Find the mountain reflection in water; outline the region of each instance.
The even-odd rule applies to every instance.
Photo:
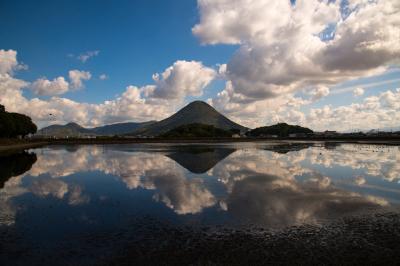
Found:
[[[281,145],[246,143],[242,144],[194,145],[124,145],[49,147],[12,155],[0,157],[1,175],[0,204],[1,209],[0,226],[29,227],[30,222],[44,228],[42,215],[53,221],[54,226],[70,230],[102,228],[111,228],[134,217],[149,216],[161,219],[168,219],[179,224],[221,224],[234,225],[255,224],[272,228],[309,223],[317,223],[349,215],[385,208],[397,208],[400,198],[400,151],[398,147],[388,146],[341,144],[289,144]]]
[[[217,163],[225,158],[236,150],[232,148],[226,148],[222,147],[218,148],[193,146],[178,146],[170,153],[166,155],[172,159],[192,173],[201,174],[206,172],[215,166]]]

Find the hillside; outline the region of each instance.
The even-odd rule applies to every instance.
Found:
[[[155,123],[157,121],[150,121],[148,122],[139,123],[133,122],[121,123],[102,126],[103,127],[98,127],[91,129],[91,131],[98,135],[121,135],[129,133],[141,128],[144,127],[148,126]]]
[[[227,130],[235,129],[239,130],[243,132],[248,129],[232,121],[220,113],[212,107],[206,103],[201,101],[194,101],[183,108],[173,115],[163,120],[138,130],[134,131],[131,135],[138,135],[157,136],[167,132],[168,131],[183,125],[191,124],[196,123],[200,124],[211,125],[217,128]]]
[[[92,134],[92,132],[76,123],[69,123],[65,125],[53,125],[40,129],[37,133],[37,135],[44,136],[50,136],[63,137],[67,136],[71,137],[75,137],[83,135],[88,135]]]
[[[230,137],[232,136],[232,132],[223,129],[217,128],[211,125],[207,125],[196,123],[192,123],[194,124],[189,124],[180,126],[168,131],[168,132],[161,134],[160,137],[165,138],[215,138]]]
[[[284,123],[278,123],[278,124],[270,126],[260,127],[252,130],[247,133],[248,136],[256,137],[268,135],[276,135],[280,137],[286,137],[290,135],[288,134],[298,134],[303,133],[305,134],[314,132],[311,129],[303,127],[296,125],[291,125]]]

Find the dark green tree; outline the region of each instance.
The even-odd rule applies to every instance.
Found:
[[[202,124],[198,123],[189,124],[180,126],[173,129],[161,135],[160,137],[167,138],[213,138],[230,137],[232,136],[232,132],[215,127],[211,125]]]
[[[296,125],[291,125],[284,123],[280,123],[270,126],[260,127],[252,130],[247,133],[247,135],[251,136],[256,137],[264,135],[276,135],[280,137],[286,137],[290,135],[288,134],[295,134],[304,133],[302,134],[314,133],[311,129],[303,127]]]
[[[30,117],[22,114],[16,113],[12,113],[6,112],[4,106],[0,105],[0,137],[7,138],[11,138],[20,136],[24,137],[29,134],[33,134],[37,132],[37,127],[32,121]]]
[[[15,130],[14,134],[17,136],[21,136],[24,137],[29,134],[33,134],[36,133],[37,129],[36,125],[32,122],[31,118],[25,115],[17,113],[10,113],[13,119],[15,126]]]
[[[15,130],[16,132],[15,125],[13,118],[6,112],[0,112],[0,137],[6,138],[13,137]]]

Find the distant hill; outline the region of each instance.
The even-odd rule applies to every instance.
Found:
[[[288,134],[296,134],[305,133],[305,134],[314,132],[311,129],[303,127],[296,125],[291,125],[284,123],[278,123],[278,124],[270,126],[260,127],[247,132],[247,135],[250,136],[256,137],[268,135],[276,135],[280,137],[286,137],[290,135]]]
[[[63,137],[67,136],[72,137],[76,137],[84,135],[94,135],[105,136],[122,135],[136,130],[142,127],[151,125],[156,121],[148,121],[150,122],[137,123],[133,122],[121,123],[92,128],[85,128],[76,123],[69,123],[65,125],[53,125],[43,128],[37,132],[37,135],[42,136],[50,136]]]
[[[44,136],[51,136],[62,137],[66,136],[73,137],[84,135],[88,135],[93,134],[90,130],[83,127],[76,123],[69,123],[65,125],[53,125],[40,129],[37,133],[37,135]]]
[[[232,132],[223,129],[217,128],[212,125],[206,125],[198,123],[194,123],[192,124],[182,125],[170,130],[167,132],[160,135],[160,137],[167,138],[209,138],[228,137],[232,137]]]
[[[100,127],[93,128],[92,131],[98,135],[121,135],[125,134],[130,133],[140,128],[149,126],[155,123],[157,121],[150,121],[148,122],[139,123],[133,122],[121,123],[109,125],[107,125]]]
[[[138,130],[134,131],[131,135],[137,135],[156,136],[160,135],[180,126],[190,124],[196,123],[200,124],[211,125],[217,128],[225,130],[237,129],[243,132],[247,130],[247,128],[236,123],[232,121],[220,113],[208,104],[204,102],[200,101],[194,101],[183,108],[173,115],[163,120]]]

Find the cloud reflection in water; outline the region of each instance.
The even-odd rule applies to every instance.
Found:
[[[99,196],[85,190],[91,183],[82,186],[72,177],[77,174],[94,173],[99,172],[122,182],[131,193],[141,190],[152,191],[153,202],[159,202],[179,215],[213,215],[203,211],[208,207],[232,217],[236,220],[270,226],[284,226],[308,222],[316,222],[381,207],[393,206],[391,199],[364,192],[359,189],[368,186],[371,176],[386,186],[390,186],[400,201],[399,186],[400,170],[399,166],[400,152],[397,147],[388,147],[353,145],[348,144],[329,147],[314,145],[304,145],[296,147],[286,146],[281,149],[274,146],[262,145],[237,145],[212,145],[192,148],[163,145],[157,149],[139,146],[124,147],[120,146],[78,146],[67,149],[63,147],[36,149],[37,161],[30,170],[23,174],[8,178],[0,192],[0,205],[4,209],[1,224],[13,224],[18,209],[13,205],[13,199],[28,193],[43,198],[50,197],[60,200],[64,200],[73,208],[86,204],[97,204],[90,199]],[[331,168],[340,169],[346,168],[345,175],[341,180],[320,171]],[[119,191],[111,191],[111,197],[119,198]],[[354,187],[343,187],[343,179],[344,179]]]

